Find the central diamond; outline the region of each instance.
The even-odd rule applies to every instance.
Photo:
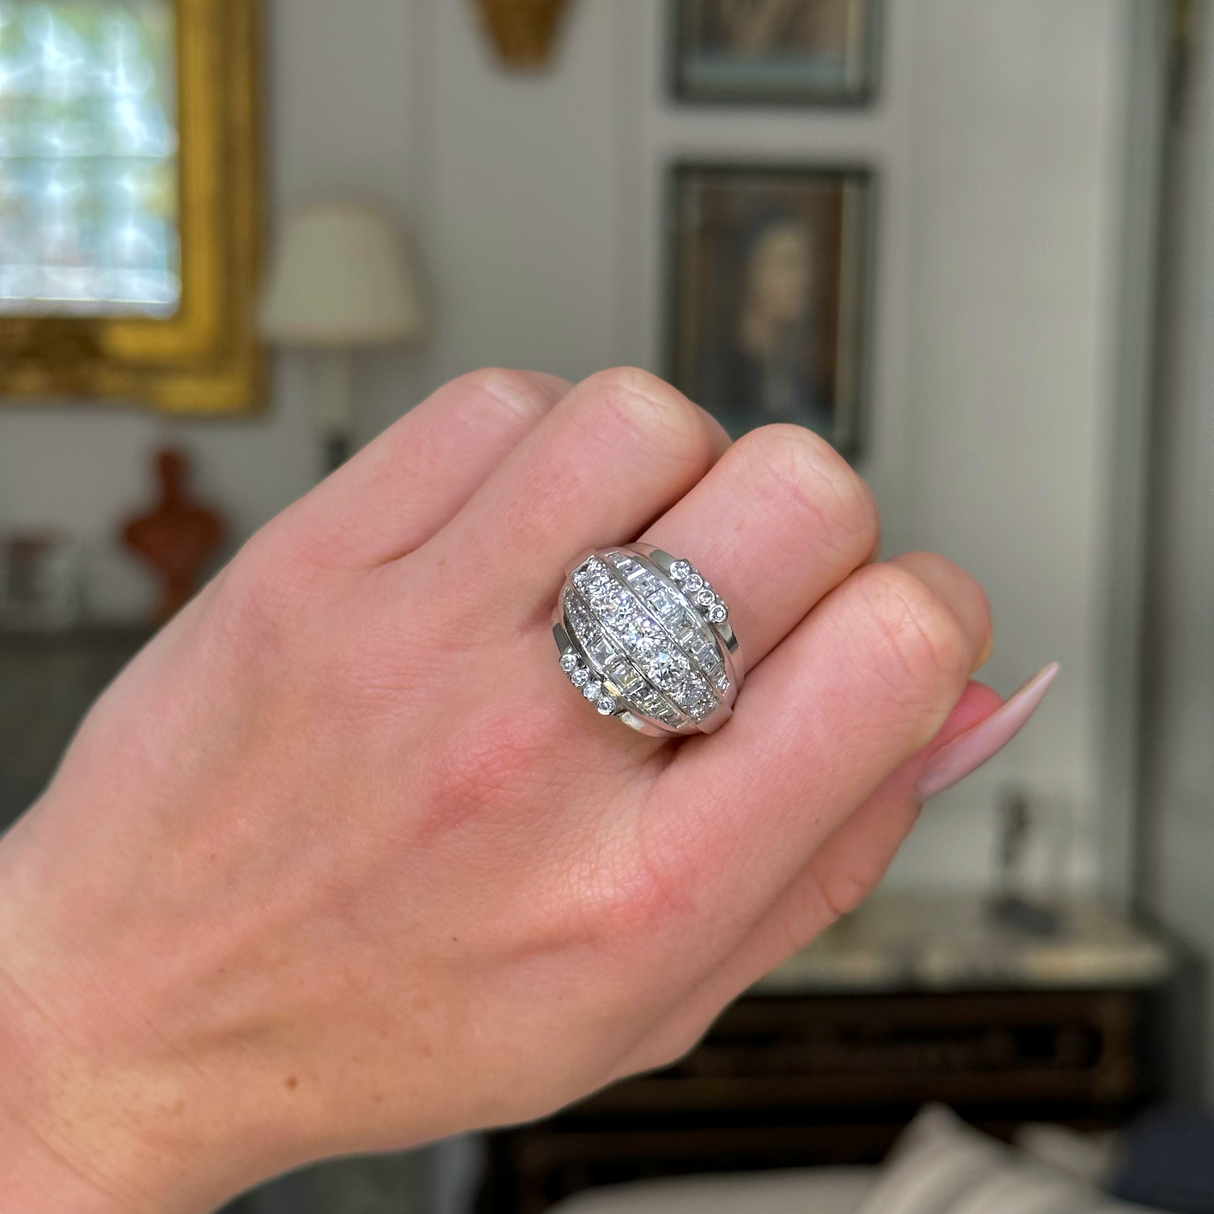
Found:
[[[646,616],[634,612],[625,616],[618,626],[619,635],[625,646],[638,653],[655,645],[656,636],[659,632],[657,626]]]
[[[645,640],[638,649],[638,656],[648,677],[665,689],[674,689],[681,684],[687,669],[687,663],[683,657],[650,640]]]

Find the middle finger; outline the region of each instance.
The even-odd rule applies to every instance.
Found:
[[[728,604],[746,670],[752,668],[798,623],[819,600],[874,554],[880,538],[877,507],[866,485],[829,444],[805,428],[789,425],[770,425],[739,438],[707,475],[644,534],[642,540],[693,562]]]
[[[564,567],[582,551],[628,541],[696,484],[729,443],[717,421],[667,384],[644,372],[625,368],[598,374],[578,383],[494,472],[463,509],[430,544],[439,565],[471,564],[483,572],[479,584],[491,595],[497,618],[511,619],[510,607],[522,608],[529,620],[547,619],[564,575]]]

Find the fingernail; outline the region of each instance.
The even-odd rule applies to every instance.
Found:
[[[921,802],[955,784],[990,759],[1014,737],[1034,713],[1059,670],[1058,662],[1046,666],[1026,682],[998,709],[988,718],[946,744],[930,758],[920,775],[915,790],[916,799]]]

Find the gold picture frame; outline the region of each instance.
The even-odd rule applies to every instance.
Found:
[[[259,133],[258,0],[172,0],[176,26],[181,303],[168,318],[19,315],[0,315],[0,395],[10,403],[88,399],[133,402],[173,414],[234,414],[254,409],[263,402],[263,364],[255,325],[262,212]]]

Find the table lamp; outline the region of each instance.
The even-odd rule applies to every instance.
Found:
[[[418,335],[424,324],[424,314],[416,284],[398,240],[388,223],[378,214],[353,204],[329,204],[306,209],[289,220],[278,243],[263,297],[259,322],[264,337],[280,345],[310,348],[317,355],[313,395],[314,418],[324,446],[328,471],[342,463],[349,452],[351,432],[351,356],[356,348],[397,343]]]

